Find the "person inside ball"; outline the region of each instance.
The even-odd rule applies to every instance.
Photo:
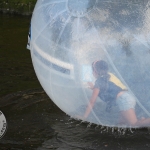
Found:
[[[117,81],[121,83],[117,77],[115,81],[111,80],[111,78],[112,74],[108,72],[108,66],[107,62],[103,60],[99,60],[92,63],[92,68],[94,77],[96,78],[95,85],[89,84],[90,87],[93,91],[90,100],[83,117],[82,118],[84,121],[88,117],[96,101],[97,97],[101,97],[99,98],[107,103],[110,103],[114,101],[118,106],[120,114],[124,122],[124,124],[126,124],[129,126],[145,126],[150,125],[150,118],[144,119],[146,118],[139,119],[138,121],[135,111],[136,100],[132,95],[126,88],[123,84],[121,85],[118,84]]]

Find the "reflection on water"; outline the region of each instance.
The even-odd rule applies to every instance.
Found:
[[[0,80],[0,110],[5,114],[7,121],[8,125],[8,129],[6,134],[0,141],[0,146],[2,150],[11,149],[24,149],[28,150],[32,149],[45,150],[51,149],[68,150],[81,150],[88,149],[86,150],[121,149],[131,149],[135,150],[148,149],[150,148],[150,144],[149,143],[150,137],[148,129],[133,130],[133,134],[130,130],[125,131],[120,129],[116,129],[108,128],[100,126],[92,125],[71,119],[58,108],[54,104],[45,93],[41,88],[37,80],[32,67],[29,51],[25,49],[27,40],[27,35],[30,19],[11,16],[2,16],[1,14],[0,19],[2,21],[0,24],[0,29],[3,34],[0,34]],[[27,90],[32,89],[34,90]]]

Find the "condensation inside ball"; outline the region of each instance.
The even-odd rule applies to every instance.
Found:
[[[81,116],[84,114],[93,91],[88,86],[88,82],[94,83],[96,79],[93,76],[91,63],[97,60],[105,60],[108,64],[110,73],[122,83],[133,96],[136,100],[137,103],[135,109],[138,118],[150,116],[150,101],[149,103],[150,96],[149,92],[150,86],[150,36],[149,17],[150,11],[148,2],[121,1],[87,0],[38,0],[32,17],[31,26],[31,44],[30,46],[32,59],[36,74],[41,84],[46,92],[59,108],[72,117]],[[108,104],[98,97],[92,110],[86,121],[93,123],[109,126],[118,126],[119,118],[119,111],[117,106],[114,102],[108,112],[106,109]]]

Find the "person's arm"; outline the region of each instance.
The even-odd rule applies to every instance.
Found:
[[[87,118],[91,111],[97,98],[100,91],[98,88],[94,88],[93,91],[93,93],[88,105],[85,113],[83,117],[85,120]]]

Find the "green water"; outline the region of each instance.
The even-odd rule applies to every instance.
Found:
[[[38,88],[41,87],[37,79],[32,66],[32,63],[30,55],[30,51],[26,49],[28,30],[28,29],[30,22],[30,17],[25,17],[4,15],[0,15],[0,97],[11,93],[28,89]]]

